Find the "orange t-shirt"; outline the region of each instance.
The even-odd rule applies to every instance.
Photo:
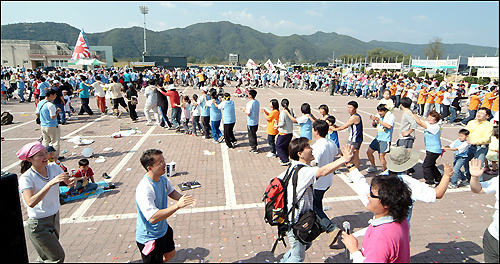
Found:
[[[428,95],[427,91],[421,90],[418,97],[417,104],[425,104],[427,93]]]
[[[436,96],[436,93],[432,91],[433,92],[429,92],[427,98],[426,103],[433,104]]]
[[[471,110],[477,110],[480,104],[480,101],[479,96],[475,95],[473,95],[470,97],[470,101],[468,109]]]
[[[391,85],[390,88],[391,96],[395,96],[395,94],[397,90],[397,84],[393,84],[395,85]]]
[[[444,93],[446,92],[442,91],[440,91],[436,93],[436,97],[435,102],[437,104],[442,104],[442,102],[444,98]]]
[[[485,107],[489,109],[493,108],[492,107],[492,103],[495,97],[493,93],[491,92],[490,92],[486,94],[483,100],[483,102],[481,106],[481,107]]]
[[[272,110],[266,118],[267,120],[267,134],[272,135],[277,135],[278,133],[278,129],[275,129],[273,125],[279,121],[279,110],[274,110],[276,109]]]
[[[491,111],[496,112],[500,111],[499,110],[499,99],[498,95],[497,95],[494,101],[493,100]]]

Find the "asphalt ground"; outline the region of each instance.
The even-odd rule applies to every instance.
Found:
[[[140,93],[138,109],[140,121],[132,124],[126,111],[119,120],[111,115],[75,116],[61,127],[61,151],[67,150],[63,163],[68,169],[77,168],[83,148],[67,141],[75,136],[96,141],[88,146],[95,151],[89,162],[97,181],[103,180],[101,174],[107,172],[112,178],[106,181],[114,183],[117,188],[103,194],[63,204],[60,209],[61,227],[60,241],[66,253],[66,262],[142,262],[135,241],[136,220],[135,189],[145,172],[138,159],[145,149],[156,148],[162,150],[167,162],[176,161],[178,175],[168,178],[179,192],[194,195],[198,201],[198,206],[180,210],[167,221],[173,227],[177,254],[170,262],[275,262],[289,249],[280,244],[274,254],[270,251],[277,234],[276,228],[264,223],[263,193],[270,180],[284,171],[277,158],[266,158],[268,150],[265,117],[260,113],[258,136],[259,155],[250,153],[244,112],[237,110],[235,131],[238,144],[235,149],[228,149],[226,145],[153,126],[147,126],[143,111],[145,97]],[[411,222],[411,262],[484,262],[482,247],[482,235],[493,219],[494,195],[473,194],[467,186],[447,192],[444,198],[433,204],[417,202],[414,207]],[[344,95],[329,96],[329,92],[271,88],[259,88],[257,97],[262,107],[267,107],[270,100],[288,98],[292,109],[300,116],[300,105],[307,101],[314,110],[312,115],[319,116],[317,109],[320,104],[327,104],[339,125],[348,120],[347,101],[356,100],[360,106],[358,110],[364,121],[364,141],[360,151],[361,168],[369,180],[380,172],[365,173],[369,163],[365,152],[377,132],[369,123],[369,114],[376,114],[377,100]],[[14,124],[1,127],[1,164],[2,170],[19,174],[19,161],[15,154],[21,146],[41,138],[40,126],[35,123],[35,103],[20,103],[15,99],[2,106],[2,111],[10,111],[14,117]],[[332,187],[325,194],[324,205],[331,208],[325,212],[340,227],[344,221],[349,221],[356,232],[366,227],[373,214],[366,210],[348,182],[343,168],[343,174],[335,174]],[[306,253],[306,262],[346,262],[343,249],[330,249],[327,245],[327,236],[322,234]],[[460,126],[442,125],[442,145],[447,145],[456,139]],[[119,131],[121,126],[137,127],[141,133],[120,138],[112,138],[111,134]],[[183,192],[177,187],[182,181],[199,181],[203,187]],[[414,146],[415,150],[424,150],[423,129],[419,128]],[[400,110],[395,110],[396,124],[393,139],[395,144],[402,114]],[[200,90],[180,86],[178,90],[186,95],[201,94]],[[453,162],[453,153],[447,152],[438,160],[438,164]],[[37,254],[29,240],[26,240],[30,261],[35,261]],[[247,99],[233,97],[236,107],[245,107]],[[341,145],[346,143],[348,134],[347,130],[338,133]],[[420,162],[413,176],[418,179],[424,179]],[[98,114],[95,96],[90,98],[90,107]],[[78,98],[74,98],[72,103],[78,112],[80,103]],[[106,161],[102,163],[95,162],[98,156],[104,156]],[[23,220],[27,219],[26,208],[22,205]],[[226,92],[234,94],[234,87],[225,87]],[[424,160],[425,152],[421,151],[420,159]],[[298,137],[298,125],[294,131]],[[110,146],[113,150],[103,151]]]

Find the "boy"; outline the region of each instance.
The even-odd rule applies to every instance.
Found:
[[[72,177],[76,177],[76,184],[70,188],[66,195],[76,195],[85,192],[96,190],[98,186],[95,182],[93,175],[94,175],[93,171],[89,166],[89,160],[84,158],[84,159],[79,160],[78,165],[79,163],[79,168]],[[90,180],[92,182],[89,182],[89,178]]]
[[[469,145],[467,141],[470,132],[466,129],[461,129],[458,133],[458,139],[453,142],[450,146],[442,148],[445,150],[455,151],[455,156],[453,164],[454,166],[453,170],[454,170],[449,187],[449,189],[456,189],[462,183],[467,183],[467,179],[465,175],[461,170],[462,165],[466,171],[469,171],[469,165],[467,160]]]
[[[327,116],[325,121],[328,123],[329,127],[327,138],[331,139],[334,142],[338,149],[340,149],[339,139],[338,136],[338,132],[333,129],[337,127],[335,124],[336,120],[337,119],[333,116],[329,115],[330,116]]]
[[[56,151],[54,147],[50,146],[49,145],[46,149],[49,154],[49,162],[54,163],[55,163],[61,167],[61,169],[65,172],[67,172],[67,168],[57,159],[55,157],[55,151]],[[63,183],[62,181],[61,183]]]
[[[371,143],[367,151],[367,155],[371,165],[366,172],[373,172],[377,171],[375,163],[374,152],[378,150],[383,173],[380,175],[386,174],[387,164],[385,157],[390,150],[390,146],[392,139],[392,135],[394,127],[395,119],[394,115],[392,115],[384,104],[377,105],[377,110],[378,114],[376,116],[372,115],[370,117],[372,120],[372,126],[377,128],[378,133],[375,139]]]
[[[189,205],[196,206],[196,201],[193,196],[182,195],[173,188],[169,180],[165,176],[166,164],[162,151],[154,149],[149,149],[144,152],[140,159],[141,164],[147,171],[137,186],[135,198],[137,210],[136,241],[144,263],[164,263],[171,259],[175,254],[175,245],[173,237],[173,230],[168,224],[166,219],[176,212],[176,211]],[[167,196],[177,201],[173,206],[168,206],[168,201]]]

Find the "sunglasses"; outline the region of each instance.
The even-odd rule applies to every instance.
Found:
[[[380,197],[376,195],[373,194],[372,190],[370,190],[370,197],[379,199]]]

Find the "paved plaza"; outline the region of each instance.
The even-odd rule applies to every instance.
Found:
[[[60,241],[66,253],[66,262],[142,262],[135,240],[136,221],[135,188],[145,173],[139,161],[142,152],[151,148],[163,150],[166,162],[176,161],[178,175],[168,179],[180,193],[178,183],[197,180],[203,187],[184,192],[194,196],[198,201],[197,207],[178,210],[167,222],[173,227],[177,254],[170,262],[276,262],[289,249],[279,244],[274,254],[270,251],[278,231],[264,222],[263,193],[270,180],[284,171],[277,158],[265,157],[268,151],[265,116],[261,113],[258,135],[259,154],[250,153],[246,127],[246,114],[237,107],[245,107],[248,99],[232,98],[237,106],[235,133],[238,144],[235,149],[228,149],[225,144],[218,144],[210,140],[178,133],[155,126],[147,126],[143,111],[145,97],[140,93],[138,111],[141,120],[133,124],[126,112],[120,120],[110,115],[77,116],[61,128],[61,151],[67,150],[63,164],[69,169],[78,168],[77,161],[82,158],[82,146],[77,147],[67,140],[77,136],[96,141],[90,145],[94,152],[89,164],[95,173],[96,181],[104,180],[101,176],[104,171],[113,178],[105,181],[114,183],[117,188],[103,194],[63,204],[60,209],[61,227]],[[411,262],[484,262],[482,247],[482,235],[492,221],[495,199],[493,195],[473,194],[467,186],[447,191],[444,198],[433,204],[415,203],[411,221]],[[288,98],[292,109],[300,116],[300,105],[306,101],[314,108],[313,115],[319,116],[317,109],[320,104],[327,104],[339,125],[348,120],[347,102],[354,99],[359,103],[358,112],[364,120],[364,141],[360,155],[363,172],[369,181],[376,173],[365,173],[369,163],[365,152],[377,132],[369,123],[369,114],[376,114],[377,101],[338,95],[332,97],[326,92],[267,88],[258,90],[257,99],[262,107],[267,107],[270,99]],[[15,99],[2,107],[2,111],[11,111],[15,124],[2,126],[1,170],[19,174],[19,160],[15,154],[23,144],[35,141],[41,137],[40,127],[35,122],[34,103],[21,104]],[[365,228],[373,215],[363,206],[345,175],[347,170],[343,168],[342,173],[334,176],[332,187],[325,194],[324,205],[331,208],[325,212],[339,226],[349,220],[355,231]],[[343,249],[330,249],[327,245],[327,235],[321,235],[306,253],[306,262],[346,262]],[[443,125],[441,139],[444,146],[456,139],[460,126]],[[142,133],[120,138],[111,138],[112,134],[128,124]],[[423,129],[419,128],[414,146],[415,150],[424,150]],[[392,142],[396,142],[402,112],[395,109],[396,123]],[[453,152],[447,152],[438,160],[438,164],[453,162]],[[35,261],[37,254],[29,240],[26,240],[30,261]],[[188,95],[201,92],[190,87],[179,87],[178,91]],[[346,143],[348,134],[347,130],[338,133],[342,145]],[[98,112],[95,97],[90,97],[90,105],[94,112]],[[413,177],[423,179],[420,162]],[[80,105],[79,98],[73,98],[73,106],[78,110]],[[22,204],[23,220],[27,220],[26,207]],[[102,163],[94,162],[101,155],[107,160]],[[226,92],[234,94],[234,87],[225,87]],[[103,151],[110,146],[112,151]],[[426,153],[421,152],[421,161]],[[298,125],[295,130],[298,137]]]

